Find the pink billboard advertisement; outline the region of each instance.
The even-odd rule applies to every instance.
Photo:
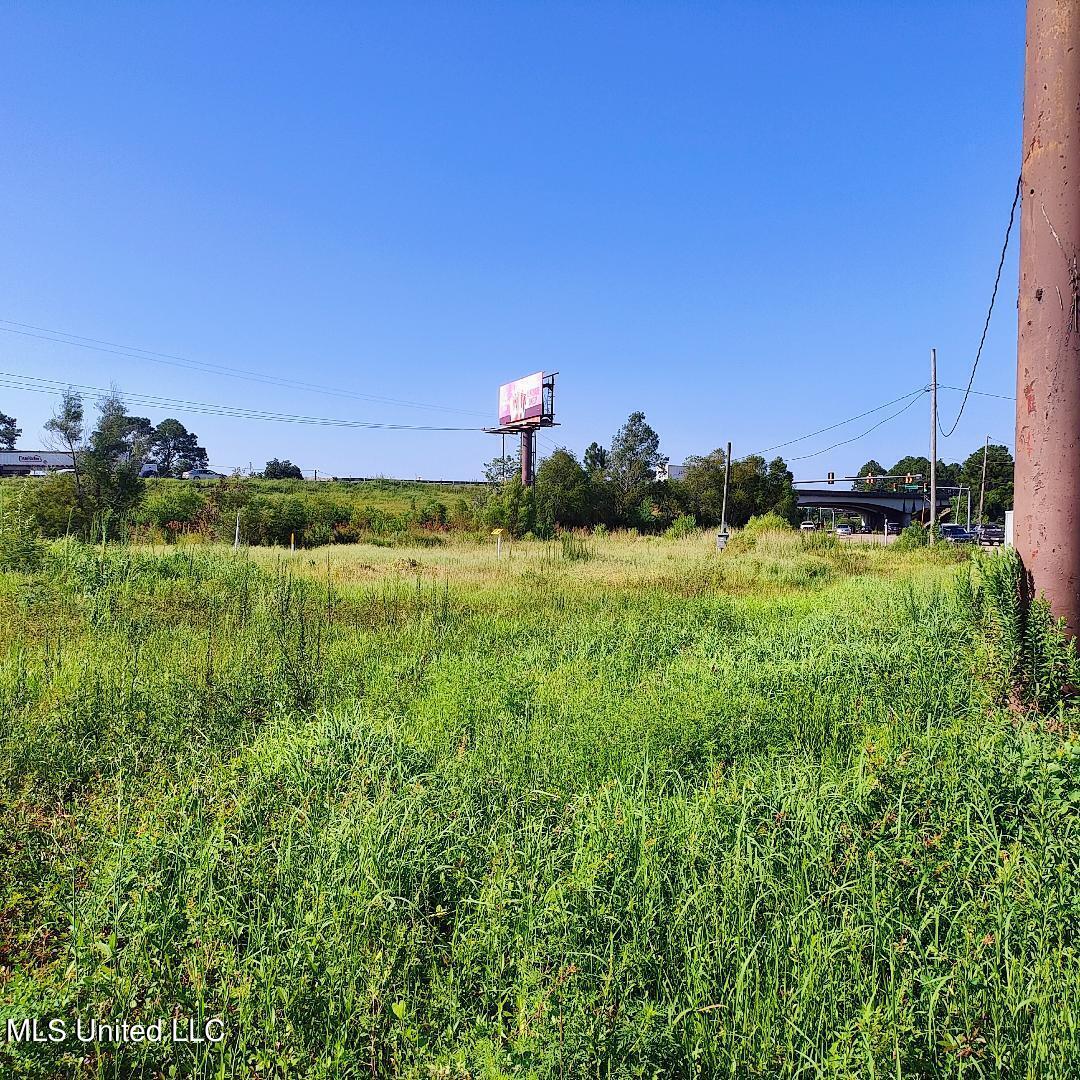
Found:
[[[541,416],[543,403],[543,373],[539,372],[500,386],[499,392],[499,423],[504,425],[527,419]]]

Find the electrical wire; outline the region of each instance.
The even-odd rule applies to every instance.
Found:
[[[451,432],[478,432],[486,430],[480,427],[465,427],[405,424],[343,419],[283,413],[136,393],[126,393],[85,384],[69,383],[0,371],[0,385],[15,389],[58,396],[70,389],[84,391],[92,398],[99,400],[118,394],[124,401],[132,404],[169,409],[183,412],[314,426],[326,426],[361,429]]]
[[[212,374],[288,388],[305,390],[322,394],[402,407],[482,416],[487,414],[476,411],[369,394],[223,365],[194,360],[184,357],[103,340],[0,318],[0,332],[91,350],[98,352],[190,370],[205,374]]]
[[[913,399],[918,395],[926,392],[927,387],[920,388],[856,415],[801,436],[786,441],[755,452],[755,456],[763,456],[771,451],[798,443],[843,426],[873,414],[909,398]]]
[[[794,456],[787,460],[792,461],[799,461],[817,457],[834,449],[857,441],[904,413],[918,401],[918,397],[912,397],[912,399],[898,411],[884,418],[860,434],[851,438],[842,440],[820,450],[807,454]],[[925,389],[918,392],[920,394],[929,392]]]
[[[966,390],[963,388],[950,386],[939,383],[937,388],[942,391],[942,389],[966,393],[973,395],[999,399],[1015,402],[1015,397],[1010,395],[1004,395],[970,389]]]
[[[966,391],[955,421],[947,433],[938,419],[938,428],[943,438],[948,438],[954,433],[963,414],[968,398],[972,392],[972,387],[987,335],[998,291],[1009,241],[1015,218],[1016,209],[1021,197],[1022,174],[1017,179],[1015,192],[995,277],[993,288],[981,336],[969,378]]]

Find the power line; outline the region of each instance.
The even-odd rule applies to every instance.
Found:
[[[950,437],[955,431],[963,414],[973,383],[985,342],[999,286],[1016,210],[1021,196],[1022,176],[1018,176],[1008,222],[998,264],[991,296],[980,340],[969,378],[967,388],[956,419],[947,433],[938,421],[938,428],[944,438]]]
[[[854,416],[804,435],[783,442],[756,452],[754,456],[763,456],[771,451],[798,443],[843,426],[873,414],[909,398],[914,400],[917,396],[927,391],[925,386]]]
[[[812,453],[796,456],[789,459],[791,461],[799,461],[819,456],[838,447],[858,441],[878,428],[899,416],[916,403],[918,397],[912,397],[912,399],[898,411],[884,418],[860,434],[849,439],[843,440]],[[920,394],[926,392],[925,388],[917,392]]]
[[[306,390],[327,395],[411,408],[460,413],[479,416],[486,415],[481,412],[370,394],[317,384],[224,365],[194,360],[180,356],[117,343],[0,318],[0,332],[86,349],[98,352],[201,372],[289,388]]]
[[[965,390],[964,388],[944,385],[939,383],[937,388],[965,393],[973,395],[999,399],[1015,402],[1015,397],[1010,395],[1004,395],[970,389]]]
[[[314,426],[326,426],[363,429],[451,432],[477,432],[485,430],[480,427],[464,427],[406,424],[342,419],[283,413],[136,393],[126,393],[85,384],[69,383],[0,371],[0,385],[26,391],[59,396],[69,389],[84,391],[91,397],[99,400],[117,393],[126,403],[206,415],[215,415],[239,419],[258,420]]]

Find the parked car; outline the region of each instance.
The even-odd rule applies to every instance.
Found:
[[[816,522],[807,520],[809,521],[803,521],[800,525],[800,530],[809,531],[817,531],[818,526]]]
[[[182,474],[182,478],[194,480],[211,479],[224,479],[223,474],[207,469],[193,469]]]
[[[836,526],[835,532],[837,536],[849,536],[853,535],[853,527],[849,524],[841,524]]]
[[[891,521],[886,521],[884,530],[886,535],[898,535],[902,530],[900,523]]]
[[[947,542],[956,544],[969,543],[973,542],[975,538],[967,529],[957,523],[947,523],[939,526],[940,537]]]
[[[1002,525],[989,525],[977,526],[974,531],[977,540],[983,544],[998,545],[1004,544],[1005,540],[1005,531]]]

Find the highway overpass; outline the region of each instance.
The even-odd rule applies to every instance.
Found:
[[[902,491],[898,492],[845,490],[827,487],[821,488],[797,490],[797,502],[800,509],[820,508],[851,514],[861,514],[872,528],[883,529],[886,520],[905,527],[913,521],[925,520],[930,500],[922,491]],[[938,492],[938,515],[949,508],[950,502],[949,494]]]

